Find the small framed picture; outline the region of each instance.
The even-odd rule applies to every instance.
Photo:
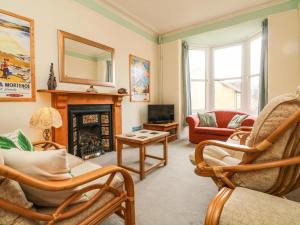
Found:
[[[17,15],[0,9],[0,82],[0,101],[35,101],[35,84],[34,51],[34,23],[32,19]]]
[[[130,87],[130,101],[135,102],[149,102],[150,100],[150,61],[147,60],[130,54],[129,59],[129,65]]]

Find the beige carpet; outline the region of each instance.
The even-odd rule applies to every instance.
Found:
[[[147,175],[143,181],[139,181],[139,176],[133,173],[132,175],[135,182],[136,204],[136,221],[137,225],[201,225],[208,205],[211,200],[217,193],[217,189],[212,181],[208,178],[203,178],[195,175],[193,171],[195,167],[189,162],[188,155],[194,151],[194,145],[189,144],[187,140],[181,140],[169,143],[169,164],[165,167],[158,168],[151,173]],[[138,167],[138,149],[127,148],[124,151],[124,163]],[[116,153],[112,152],[91,160],[93,162],[104,166],[107,165],[116,164]],[[116,216],[112,216],[102,223],[104,225],[116,225],[123,224],[121,220]],[[162,145],[149,146],[147,149],[150,154],[162,155]],[[147,158],[148,164],[154,161]]]

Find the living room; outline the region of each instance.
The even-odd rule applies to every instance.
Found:
[[[300,0],[233,0],[226,2],[215,0],[190,1],[84,0],[22,0],[0,0],[0,99],[1,103],[0,154],[0,224],[136,224],[140,225],[193,224],[300,224],[299,160],[300,148],[299,134],[300,36]],[[266,150],[268,154],[258,155]],[[110,175],[108,181],[102,178]]]

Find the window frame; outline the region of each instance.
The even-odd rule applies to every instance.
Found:
[[[244,91],[243,89],[244,65],[245,45],[243,41],[238,41],[240,42],[233,42],[228,44],[215,46],[210,48],[211,54],[212,55],[211,60],[211,71],[212,69],[211,78],[212,88],[213,90],[211,98],[213,98],[209,101],[211,101],[213,106],[212,108],[213,110],[217,110],[219,109],[215,107],[215,87],[214,82],[217,81],[226,80],[230,80],[241,79],[241,100],[240,105],[241,107],[239,108],[231,109],[234,110],[242,110],[242,105],[243,95]],[[234,46],[241,46],[241,74],[240,78],[238,77],[231,77],[220,79],[216,79],[215,76],[215,70],[214,72],[215,63],[214,58],[216,49],[217,50],[224,49],[232,47],[236,47]]]
[[[193,109],[192,107],[192,113],[202,113],[206,111],[208,103],[208,98],[207,94],[208,90],[208,61],[209,61],[207,57],[209,50],[209,48],[196,45],[190,45],[189,51],[190,50],[197,50],[204,51],[205,55],[205,78],[203,79],[191,79],[190,77],[190,85],[193,82],[203,82],[204,80],[205,88],[205,108],[203,109]]]
[[[251,113],[251,78],[254,77],[260,76],[260,74],[251,75],[251,60],[250,56],[251,52],[251,42],[260,37],[262,32],[257,32],[257,33],[248,38],[247,39],[222,45],[220,45],[209,47],[205,46],[205,47],[198,45],[190,44],[190,50],[201,50],[205,52],[205,66],[206,64],[205,73],[205,79],[191,79],[190,82],[203,81],[205,82],[205,109],[193,109],[192,107],[192,112],[195,113],[216,110],[215,105],[215,86],[214,82],[216,81],[214,73],[214,54],[215,50],[222,49],[235,46],[241,46],[241,58],[241,78],[231,77],[223,79],[216,79],[220,80],[241,79],[240,108],[236,108],[231,110],[239,110]]]
[[[248,93],[247,98],[248,103],[247,106],[247,112],[251,113],[251,78],[256,77],[260,77],[260,74],[261,70],[259,73],[251,75],[251,42],[252,42],[258,38],[263,36],[261,32],[258,32],[249,39],[247,41],[249,56],[249,60],[248,64],[249,68],[248,67],[247,81],[247,89]],[[258,112],[257,113],[258,115]]]

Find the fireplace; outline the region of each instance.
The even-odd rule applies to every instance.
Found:
[[[113,150],[113,137],[112,114],[112,105],[107,104],[99,105],[68,105],[68,151],[72,154],[80,157],[86,159],[99,156],[104,153]]]

